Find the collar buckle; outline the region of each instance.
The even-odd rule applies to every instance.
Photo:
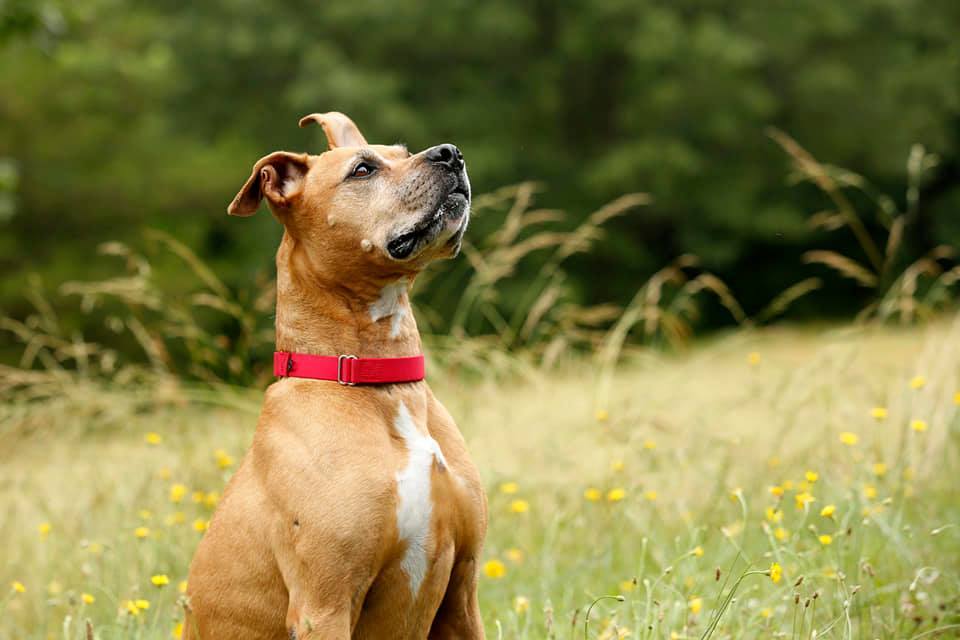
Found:
[[[357,383],[351,380],[346,380],[343,376],[343,366],[344,360],[356,360],[359,358],[355,355],[339,355],[337,361],[337,382],[344,386],[355,386]],[[350,377],[353,378],[352,374]]]

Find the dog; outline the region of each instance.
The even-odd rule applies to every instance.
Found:
[[[487,505],[480,478],[454,420],[415,371],[406,382],[349,385],[345,369],[362,361],[417,361],[422,345],[408,297],[416,274],[433,261],[457,256],[470,216],[471,190],[462,153],[452,144],[438,145],[412,155],[404,146],[370,145],[347,115],[332,112],[305,116],[299,125],[320,124],[330,147],[319,155],[278,151],[261,158],[227,210],[233,216],[253,216],[264,198],[285,229],[277,255],[276,346],[280,379],[267,389],[252,445],[231,480],[192,561],[188,579],[184,637],[199,640],[251,640],[484,638],[477,594],[479,560],[487,524]],[[297,376],[308,357],[336,356],[336,381]]]

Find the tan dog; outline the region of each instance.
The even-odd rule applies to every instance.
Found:
[[[342,386],[330,381],[284,378],[269,387],[251,448],[230,483],[190,566],[185,638],[218,639],[483,638],[477,600],[478,563],[486,527],[486,500],[458,427],[424,382],[371,386]],[[417,273],[433,260],[456,256],[469,217],[470,189],[461,153],[452,145],[439,145],[414,155],[401,146],[368,145],[354,123],[341,113],[324,113],[303,118],[301,126],[315,120],[324,128],[330,149],[318,156],[277,151],[261,159],[227,211],[233,215],[252,216],[264,197],[285,229],[277,256],[277,350],[322,355],[354,354],[364,357],[395,357],[421,354],[420,338],[408,301],[408,289]]]

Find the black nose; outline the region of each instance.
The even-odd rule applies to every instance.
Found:
[[[453,144],[441,144],[428,149],[425,153],[426,159],[432,164],[441,165],[451,171],[455,171],[463,169],[464,165],[463,153]]]

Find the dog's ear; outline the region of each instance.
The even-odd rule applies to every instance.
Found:
[[[316,113],[305,116],[299,121],[299,127],[305,127],[314,121],[322,127],[328,142],[329,149],[340,147],[353,147],[366,146],[367,142],[353,121],[343,113],[337,112],[328,112],[326,113]]]
[[[251,216],[258,210],[261,200],[265,197],[273,209],[288,207],[290,200],[302,190],[304,179],[309,169],[309,156],[305,154],[296,154],[288,152],[276,151],[260,159],[253,168],[251,175],[227,208],[228,214],[236,216]]]

